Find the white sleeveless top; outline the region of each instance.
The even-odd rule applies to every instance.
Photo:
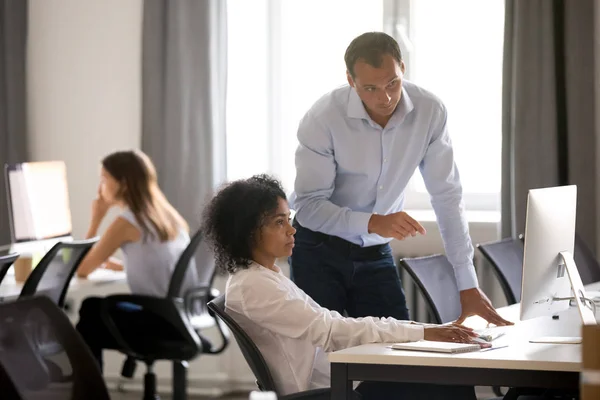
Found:
[[[166,296],[170,281],[176,262],[191,240],[188,233],[181,229],[178,236],[173,240],[162,242],[155,236],[147,235],[146,240],[143,239],[143,231],[137,222],[133,213],[127,207],[120,216],[139,229],[142,237],[139,241],[126,243],[121,246],[124,256],[124,263],[128,284],[132,293],[162,297]],[[185,293],[186,289],[196,286],[198,280],[195,260],[192,258],[183,282],[181,294]]]

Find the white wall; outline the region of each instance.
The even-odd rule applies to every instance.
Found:
[[[142,0],[107,0],[97,1],[63,0],[59,1],[29,0],[28,69],[29,150],[34,161],[62,159],[66,162],[74,231],[74,237],[82,237],[87,230],[92,200],[95,196],[98,183],[99,163],[102,157],[113,150],[140,146],[141,50]]]

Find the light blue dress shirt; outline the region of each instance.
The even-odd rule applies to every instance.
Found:
[[[431,93],[407,81],[403,81],[401,101],[384,129],[370,118],[355,90],[349,86],[340,87],[319,99],[301,120],[297,134],[299,143],[295,159],[297,172],[294,190],[290,198],[290,205],[296,212],[296,218],[301,225],[309,229],[340,237],[361,246],[370,246],[389,242],[391,239],[368,233],[368,221],[373,213],[385,215],[404,210],[404,190],[416,168],[420,169],[436,215],[447,256],[453,266],[459,291],[479,286],[472,261],[474,253],[465,216],[461,185],[446,124],[447,112],[442,102]]]

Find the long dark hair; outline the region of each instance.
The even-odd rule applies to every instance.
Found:
[[[153,236],[156,231],[157,238],[162,242],[176,238],[180,229],[188,230],[188,224],[168,201],[158,186],[155,168],[148,156],[139,150],[116,151],[102,159],[102,166],[121,186],[121,191],[117,195],[120,200],[124,201],[134,215],[137,222],[141,228],[144,241],[149,236]]]

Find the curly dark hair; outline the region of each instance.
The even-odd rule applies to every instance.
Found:
[[[247,179],[234,181],[224,186],[212,199],[203,212],[203,229],[209,244],[213,249],[218,267],[230,273],[234,273],[238,270],[247,268],[251,263],[251,251],[256,242],[256,234],[264,224],[266,217],[276,212],[279,198],[286,200],[286,196],[280,182],[271,176],[260,174]]]

